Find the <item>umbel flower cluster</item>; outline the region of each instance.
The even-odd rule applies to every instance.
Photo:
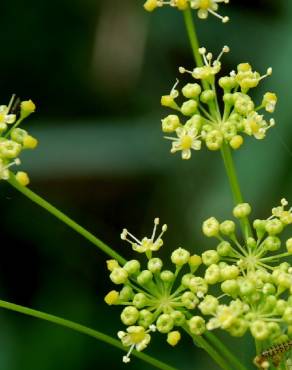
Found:
[[[21,163],[19,157],[22,151],[28,149],[35,149],[38,143],[35,138],[28,134],[28,132],[18,127],[22,121],[35,111],[35,104],[30,100],[21,102],[13,96],[8,106],[4,105],[0,105],[0,180],[8,180],[10,168],[15,165],[20,165]],[[26,172],[19,171],[15,174],[18,182],[25,186],[29,184],[29,178]]]
[[[180,340],[182,330],[193,336],[201,336],[205,332],[220,328],[235,337],[243,336],[248,330],[257,341],[270,341],[271,344],[280,343],[292,337],[292,266],[287,262],[278,263],[282,259],[292,255],[292,237],[285,241],[284,247],[287,251],[281,251],[282,245],[280,235],[287,225],[292,224],[292,209],[286,209],[288,203],[284,198],[279,207],[273,208],[271,216],[264,220],[254,220],[252,229],[248,228],[247,234],[239,238],[236,231],[236,223],[232,220],[219,221],[213,216],[203,223],[202,229],[205,236],[215,238],[219,241],[216,249],[207,250],[200,255],[192,254],[185,249],[179,248],[173,251],[170,258],[174,269],[164,269],[162,260],[151,255],[163,246],[162,234],[168,229],[164,224],[160,235],[156,238],[156,230],[160,220],[155,218],[152,236],[139,240],[126,229],[121,234],[121,239],[130,243],[134,251],[146,254],[148,264],[144,268],[138,260],[131,260],[121,267],[116,260],[107,261],[111,282],[122,286],[120,290],[112,290],[105,296],[106,304],[125,306],[121,314],[121,320],[127,327],[126,331],[120,331],[118,335],[124,345],[130,348],[128,354],[123,358],[124,362],[130,362],[130,353],[134,348],[141,352],[151,341],[151,332],[157,331],[167,335],[167,342],[174,347]],[[233,215],[239,222],[246,221],[251,211],[250,204],[242,203],[233,208]]]
[[[230,0],[167,0],[169,1],[161,0],[147,0],[144,4],[144,9],[150,12],[160,7],[166,5],[177,8],[179,10],[185,10],[189,8],[196,10],[199,18],[202,19],[207,19],[209,14],[213,15],[218,18],[224,23],[229,22],[229,17],[220,15],[217,11],[220,3],[228,4]]]
[[[209,150],[215,151],[220,149],[225,142],[234,149],[238,149],[244,143],[243,135],[252,136],[259,140],[265,138],[267,131],[276,124],[273,118],[266,120],[260,111],[265,111],[273,114],[277,101],[276,93],[269,92],[265,93],[260,103],[256,104],[250,94],[251,90],[259,85],[262,80],[272,74],[272,68],[268,68],[264,75],[254,71],[249,63],[242,63],[238,65],[236,71],[231,71],[229,75],[221,77],[216,82],[216,76],[221,70],[221,58],[223,54],[229,52],[229,48],[225,45],[219,56],[214,61],[212,53],[208,53],[204,47],[198,50],[204,60],[204,65],[197,67],[190,71],[183,67],[179,68],[180,73],[189,73],[195,81],[186,84],[179,92],[177,88],[178,80],[168,95],[162,96],[161,104],[178,112],[178,114],[170,114],[162,120],[162,132],[175,135],[164,137],[172,141],[171,154],[180,151],[183,159],[190,159],[192,150],[200,150],[203,142]],[[176,102],[181,94],[181,103]],[[222,91],[217,91],[219,86]]]

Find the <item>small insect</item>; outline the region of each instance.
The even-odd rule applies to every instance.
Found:
[[[264,370],[269,368],[270,366],[270,359],[272,363],[276,368],[280,365],[280,364],[286,352],[290,351],[292,348],[292,340],[285,342],[271,347],[264,351],[259,355],[255,357],[254,362],[256,366],[260,369]],[[289,370],[290,368],[291,370],[291,365],[287,364]]]

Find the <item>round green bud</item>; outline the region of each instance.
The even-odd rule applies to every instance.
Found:
[[[273,295],[270,295],[266,297],[265,302],[265,311],[273,311],[275,309],[277,302],[277,297]]]
[[[276,293],[276,289],[274,285],[270,283],[265,283],[262,289],[262,292],[266,295],[272,295]]]
[[[292,283],[292,279],[290,274],[284,272],[280,272],[277,278],[277,282],[280,287],[285,289],[289,289]]]
[[[188,83],[188,84],[184,86],[182,90],[182,94],[187,98],[190,99],[194,99],[198,97],[200,95],[201,91],[201,87],[199,84],[195,83]]]
[[[248,281],[250,280],[246,279],[242,281],[241,281],[239,285],[239,288],[241,295],[245,296],[249,296],[256,292],[256,287],[253,281]]]
[[[218,234],[220,225],[218,221],[215,217],[212,217],[203,222],[202,229],[203,233],[208,237],[216,237]]]
[[[0,134],[1,134],[7,130],[8,126],[6,123],[2,122],[0,124]]]
[[[258,231],[262,232],[266,232],[265,231],[266,220],[263,220],[258,219],[254,220],[253,224],[254,230],[255,228],[258,233]]]
[[[225,293],[232,297],[236,297],[238,294],[239,289],[237,281],[233,279],[229,279],[231,280],[225,280],[221,285],[221,290]]]
[[[282,232],[283,230],[283,226],[282,222],[278,219],[273,219],[271,220],[267,220],[265,227],[266,230],[269,235],[276,235]]]
[[[236,77],[228,76],[224,76],[219,79],[219,86],[225,91],[229,91],[236,87],[237,86],[237,82],[235,78]]]
[[[184,127],[187,128],[193,128],[197,130],[198,132],[201,128],[202,124],[202,117],[198,114],[196,114],[191,117],[191,118],[187,120]]]
[[[211,285],[215,284],[219,281],[221,277],[220,270],[219,266],[215,264],[212,264],[207,268],[205,273],[205,277],[204,277],[206,282]]]
[[[28,135],[27,131],[24,130],[19,128],[14,128],[16,129],[11,130],[10,136],[12,140],[20,144],[22,144],[25,137]]]
[[[0,156],[8,159],[12,159],[16,158],[20,154],[21,150],[22,149],[20,144],[14,141],[10,140],[4,140],[0,142]]]
[[[181,108],[181,113],[186,116],[191,116],[196,113],[196,112],[198,108],[198,103],[194,100],[189,100],[185,102],[184,102]]]
[[[178,266],[181,266],[187,263],[188,263],[190,257],[190,253],[186,250],[182,248],[179,248],[174,251],[173,251],[171,255],[171,259],[172,263]]]
[[[208,290],[208,285],[204,278],[198,277],[194,277],[190,280],[189,284],[189,288],[192,292],[197,294],[198,297],[202,297],[206,294]]]
[[[275,310],[275,312],[279,315],[283,315],[285,311],[288,306],[288,305],[286,301],[282,299],[278,299],[276,303]]]
[[[225,139],[228,141],[232,140],[235,136],[236,137],[237,132],[237,128],[236,124],[235,124],[231,122],[225,122],[221,127],[221,129]]]
[[[124,286],[121,290],[119,294],[119,297],[121,301],[128,301],[133,298],[134,294],[133,290],[132,288],[128,286]]]
[[[209,150],[215,151],[220,149],[222,145],[223,141],[223,135],[221,131],[217,130],[213,130],[209,132],[208,132],[205,139],[206,145],[207,146]]]
[[[111,272],[110,277],[111,281],[115,284],[117,284],[117,285],[126,283],[128,279],[128,274],[126,270],[123,268],[119,267],[117,268],[116,268]]]
[[[228,265],[223,268],[221,268],[221,278],[223,281],[232,279],[236,279],[239,275],[240,271],[238,267],[239,266],[233,265]]]
[[[127,271],[128,275],[132,275],[138,273],[140,269],[140,265],[139,261],[135,260],[130,260],[125,264],[123,268]]]
[[[127,306],[129,307],[124,308],[121,314],[121,320],[125,325],[130,326],[135,324],[139,317],[139,312],[136,307],[131,306]]]
[[[205,315],[214,315],[216,312],[219,303],[218,299],[210,295],[207,295],[204,299],[199,305],[198,307],[204,316]]]
[[[255,249],[257,247],[257,243],[255,239],[252,237],[248,237],[246,242],[248,247],[251,249]]]
[[[135,307],[139,309],[143,308],[147,305],[148,301],[148,300],[145,294],[143,293],[138,293],[134,295],[133,302],[132,302]]]
[[[289,339],[288,335],[283,334],[274,339],[274,343],[277,344],[281,344],[287,342]]]
[[[168,270],[165,270],[160,273],[160,277],[163,282],[170,283],[174,281],[175,277],[174,273]]]
[[[190,256],[190,257],[188,262],[190,267],[193,273],[202,263],[202,258],[198,255],[194,255]]]
[[[213,264],[217,264],[219,262],[220,258],[220,257],[217,251],[213,250],[206,250],[202,255],[202,260],[204,265],[209,266]]]
[[[231,326],[228,330],[228,331],[231,336],[238,337],[242,337],[246,332],[248,328],[248,322],[245,320],[240,318],[236,318]]]
[[[174,323],[174,322],[172,318],[169,314],[161,314],[158,318],[156,322],[156,326],[158,331],[161,333],[168,333],[173,329]]]
[[[274,236],[269,236],[265,239],[264,243],[265,249],[269,251],[277,251],[281,246],[281,241],[278,237]]]
[[[270,333],[266,322],[262,320],[256,320],[250,324],[250,330],[252,335],[256,340],[263,341],[268,339]]]
[[[163,266],[163,263],[161,259],[159,258],[151,258],[148,262],[147,267],[150,272],[154,274],[160,272]]]
[[[182,285],[186,287],[189,287],[190,280],[194,277],[194,275],[190,273],[183,275],[181,281]]]
[[[162,119],[162,131],[165,133],[173,133],[177,128],[181,126],[181,123],[178,116],[176,115],[168,115],[166,118]]]
[[[281,336],[281,329],[278,323],[274,322],[268,322],[267,324],[270,335],[270,337],[275,338],[279,336],[280,334]]]
[[[152,282],[153,275],[149,270],[143,270],[137,277],[137,282],[141,285],[148,284],[151,280]]]
[[[206,90],[201,93],[200,99],[203,103],[207,104],[216,98],[214,97],[216,96],[214,91],[212,90]]]
[[[283,319],[288,325],[292,325],[292,307],[287,307],[284,312],[283,315]]]
[[[230,243],[226,241],[221,241],[217,247],[217,251],[219,255],[223,257],[228,256],[232,253],[232,248]]]
[[[289,238],[286,242],[286,246],[288,253],[292,254],[292,238]]]
[[[199,302],[199,300],[193,292],[187,291],[182,294],[181,299],[182,304],[188,309],[191,310],[195,308]]]
[[[289,263],[287,262],[282,262],[279,266],[280,271],[289,272],[289,268],[291,267]]]
[[[249,98],[235,98],[235,100],[234,107],[236,112],[240,114],[245,116],[252,112],[254,109],[254,104],[252,100],[248,97]]]
[[[206,328],[205,321],[202,317],[198,316],[194,316],[188,321],[188,325],[191,333],[195,335],[201,335],[205,332]]]
[[[227,235],[228,236],[234,234],[235,230],[235,223],[233,221],[227,220],[220,224],[220,231],[223,235]]]
[[[170,315],[174,322],[175,327],[176,326],[180,326],[184,325],[186,319],[184,314],[181,311],[175,310],[171,312]]]
[[[154,316],[151,312],[146,309],[142,309],[139,314],[138,325],[140,325],[144,327],[145,328],[150,328],[148,327],[152,324],[154,317]]]
[[[177,345],[181,338],[181,335],[179,331],[171,331],[173,332],[169,332],[167,336],[167,343],[174,347],[175,346]]]
[[[225,93],[223,96],[223,100],[225,104],[229,105],[233,105],[234,103],[234,99],[233,94],[229,93]]]
[[[251,208],[249,204],[247,203],[241,203],[234,207],[233,212],[234,217],[238,218],[239,219],[246,217],[251,213]]]

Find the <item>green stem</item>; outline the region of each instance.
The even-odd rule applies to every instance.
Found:
[[[227,358],[231,365],[232,364],[233,365],[235,369],[240,370],[246,370],[246,369],[241,363],[226,347],[214,334],[210,332],[207,332],[204,334],[206,337],[214,346],[219,352],[219,353],[223,354],[225,358]]]
[[[198,40],[194,22],[193,19],[192,13],[190,7],[183,12],[185,24],[189,39],[193,53],[194,58],[198,67],[200,67],[204,65],[202,57],[200,53],[199,52],[199,42]]]
[[[0,307],[9,310],[17,312],[43,320],[53,323],[57,325],[65,327],[83,334],[87,335],[124,351],[128,351],[128,348],[123,346],[120,341],[100,332],[80,324],[46,313],[25,307],[11,303],[6,301],[0,300]],[[163,370],[178,370],[150,356],[133,350],[132,354],[136,357],[149,364],[156,368]]]
[[[10,176],[8,181],[12,186],[31,200],[38,205],[46,210],[60,220],[66,224],[71,228],[88,240],[105,253],[116,260],[123,265],[126,263],[126,260],[111,248],[80,225],[67,216],[62,212],[35,193],[26,187],[22,186],[16,179],[13,173],[10,172]]]
[[[240,188],[235,168],[232,156],[231,151],[228,145],[224,142],[221,148],[221,152],[225,168],[229,181],[235,205],[239,204],[244,202],[243,199]],[[252,234],[250,224],[247,216],[240,221],[243,234],[247,240],[248,236],[252,236]]]

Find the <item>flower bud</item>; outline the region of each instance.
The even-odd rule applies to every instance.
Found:
[[[233,213],[234,217],[239,218],[239,219],[242,218],[247,217],[251,212],[251,208],[249,204],[247,203],[240,203],[242,204],[238,204],[235,208],[234,206]]]
[[[281,241],[278,237],[274,236],[269,236],[265,239],[264,243],[265,249],[269,251],[277,251],[281,246]]]
[[[145,294],[143,293],[136,293],[133,299],[133,304],[136,308],[140,309],[146,306],[148,302],[148,300]]]
[[[30,182],[30,181],[29,177],[27,173],[23,171],[18,171],[15,176],[15,177],[18,182],[19,183],[23,186],[27,186]]]
[[[191,116],[196,112],[198,107],[198,103],[194,100],[189,100],[185,102],[184,102],[181,108],[181,113],[186,116]]]
[[[144,4],[144,6],[143,4],[145,10],[151,12],[156,9],[159,5],[159,4],[158,0],[147,0]]]
[[[152,324],[154,317],[153,313],[152,313],[146,309],[144,309],[140,311],[139,316],[138,324],[146,328],[147,328]]]
[[[264,95],[263,99],[262,104],[265,108],[266,111],[270,113],[273,113],[275,110],[276,105],[277,101],[277,97],[275,93],[268,92]]]
[[[228,236],[234,234],[235,230],[235,223],[233,221],[227,220],[220,224],[220,231],[223,235],[227,235]]]
[[[134,325],[137,321],[139,317],[139,312],[136,307],[130,306],[124,308],[121,314],[121,320],[123,323],[124,324],[128,326]]]
[[[288,253],[292,254],[292,238],[289,238],[286,242],[286,246]]]
[[[133,298],[134,294],[133,289],[129,286],[124,286],[121,290],[119,294],[119,297],[121,301],[128,301]]]
[[[232,149],[236,150],[240,148],[242,145],[244,141],[243,137],[240,135],[236,135],[233,137],[232,138],[229,143]]]
[[[175,277],[174,273],[168,270],[165,270],[161,272],[160,275],[161,280],[167,283],[170,283],[174,281]]]
[[[162,260],[159,258],[153,258],[149,260],[147,266],[149,271],[153,273],[154,274],[160,272],[162,268],[163,264]]]
[[[119,285],[120,284],[124,284],[128,279],[128,274],[125,269],[121,268],[122,267],[117,267],[111,272],[110,277],[111,281],[115,284]]]
[[[201,87],[199,84],[195,83],[189,83],[183,87],[182,92],[182,93],[186,98],[191,99],[195,99],[200,95],[201,91]]]
[[[181,335],[179,331],[171,331],[173,332],[169,332],[167,338],[167,343],[171,345],[172,346],[176,346],[180,340],[181,339]]]
[[[124,266],[124,268],[130,276],[131,275],[138,273],[140,269],[140,265],[139,261],[135,260],[129,260]]]
[[[106,261],[107,265],[107,269],[110,271],[112,271],[117,268],[120,267],[118,261],[113,259],[109,260]]]
[[[218,299],[210,295],[207,295],[202,302],[198,306],[203,315],[214,315],[216,312],[217,308],[219,304]]]
[[[151,280],[152,282],[153,274],[148,270],[143,270],[137,277],[137,281],[141,286],[142,284],[142,286],[146,284],[147,285]]]
[[[239,337],[243,336],[246,332],[248,328],[248,323],[246,320],[238,318],[236,318],[231,326],[228,330],[228,331],[230,335],[235,337]]]
[[[182,304],[188,309],[191,310],[195,308],[199,302],[199,300],[195,295],[195,294],[189,291],[185,292],[184,292],[181,297]]]
[[[180,311],[176,310],[170,313],[170,315],[172,318],[174,322],[174,325],[177,326],[182,326],[185,322],[186,319],[184,314]]]
[[[219,255],[223,257],[228,256],[232,253],[232,248],[230,243],[226,241],[222,241],[217,247],[217,251]]]
[[[209,266],[213,264],[217,264],[219,262],[220,258],[220,257],[217,251],[213,250],[207,250],[209,251],[205,251],[202,255],[202,259],[203,263],[207,266]]]
[[[231,296],[232,297],[236,297],[238,293],[239,289],[237,281],[233,279],[229,280],[225,280],[221,285],[221,290],[225,293]]]
[[[198,316],[194,316],[188,321],[188,325],[191,333],[195,335],[202,335],[205,331],[206,330],[205,321],[202,317]]]
[[[27,117],[34,112],[35,112],[36,107],[32,100],[27,100],[29,101],[22,101],[20,105],[20,115],[21,119],[23,119]]]
[[[206,270],[205,275],[204,277],[207,283],[211,285],[215,284],[219,281],[221,277],[220,270],[219,266],[215,264],[211,264]]]
[[[289,325],[292,325],[292,307],[287,307],[284,312],[283,316],[283,320]]]
[[[281,233],[283,230],[283,226],[282,222],[278,219],[271,219],[273,220],[268,220],[266,223],[265,228],[269,235],[275,235]]]
[[[174,251],[173,251],[171,255],[171,259],[172,263],[178,266],[182,266],[187,263],[190,257],[190,253],[186,250],[182,248],[179,248]]]
[[[174,325],[174,324],[173,320],[169,314],[161,314],[158,318],[156,322],[156,326],[158,331],[162,333],[169,333],[172,329]]]
[[[165,133],[171,133],[175,132],[176,129],[181,126],[181,124],[178,116],[176,115],[168,115],[166,118],[162,119],[162,131]]]
[[[223,141],[223,134],[218,130],[213,130],[207,133],[205,141],[206,141],[206,146],[207,146],[209,150],[215,151],[220,149],[222,145]]]
[[[219,231],[219,227],[220,225],[218,221],[215,217],[212,217],[203,222],[202,229],[203,233],[208,237],[215,237],[218,235]]]
[[[203,91],[200,97],[200,99],[203,103],[207,104],[213,100],[215,99],[215,94],[213,90],[207,90]]]
[[[104,301],[109,305],[113,305],[117,303],[119,299],[119,293],[117,291],[113,290],[111,291],[105,296]]]
[[[36,148],[38,144],[38,140],[35,138],[29,135],[25,135],[27,136],[24,136],[23,141],[23,148],[26,149],[34,149]]]
[[[268,339],[270,333],[269,332],[268,326],[266,322],[262,320],[256,320],[250,324],[250,327],[251,333],[256,340],[263,341],[267,339]]]

